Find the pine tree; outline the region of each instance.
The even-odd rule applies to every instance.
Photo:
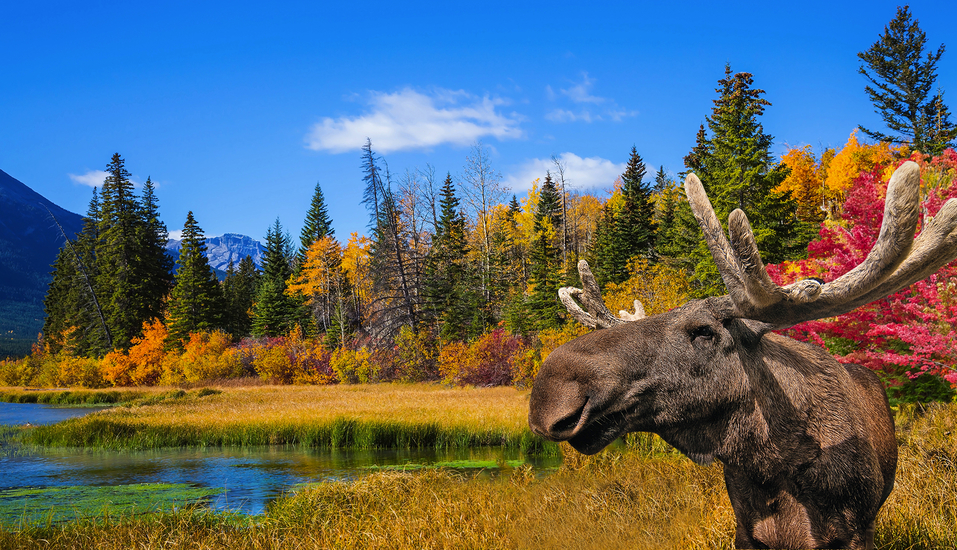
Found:
[[[114,346],[123,349],[129,347],[131,339],[139,333],[142,323],[138,306],[137,274],[139,258],[137,245],[140,217],[140,206],[133,192],[133,185],[129,178],[130,174],[125,167],[125,162],[117,152],[106,167],[107,176],[101,191],[101,210],[99,220],[99,241],[97,247],[97,262],[99,267],[98,288],[102,304],[113,339]]]
[[[957,127],[949,118],[949,111],[943,101],[941,90],[932,95],[937,77],[936,66],[945,49],[943,44],[935,51],[925,51],[926,36],[910,13],[908,6],[898,7],[896,17],[885,27],[884,34],[867,50],[857,54],[862,63],[858,71],[871,83],[865,87],[866,93],[889,130],[890,134],[859,127],[867,136],[879,141],[910,144],[912,148],[925,154],[938,155],[947,147],[952,147],[957,136]]]
[[[162,318],[164,303],[173,285],[174,260],[166,251],[166,244],[168,240],[167,226],[159,219],[158,202],[154,187],[149,176],[144,185],[142,197],[142,208],[141,221],[138,225],[138,238],[137,247],[138,261],[134,264],[135,292],[138,304],[137,315],[141,322],[156,318]]]
[[[562,323],[562,307],[557,294],[561,281],[561,256],[557,243],[560,220],[560,197],[548,172],[542,187],[534,220],[534,237],[530,260],[531,270],[529,283],[532,288],[529,301],[529,307],[536,328],[540,330],[560,327]]]
[[[305,258],[305,251],[316,241],[327,236],[334,236],[334,229],[328,213],[323,194],[320,186],[317,182],[311,204],[306,216],[300,237],[300,248],[298,256],[299,263],[302,263]]]
[[[252,319],[251,312],[258,288],[259,274],[250,255],[246,255],[240,262],[237,270],[231,259],[223,285],[224,299],[226,310],[224,326],[226,330],[236,338],[240,338],[250,335],[252,330]]]
[[[460,203],[450,174],[448,174],[440,191],[440,214],[426,263],[425,289],[426,299],[433,316],[440,321],[440,336],[447,340],[463,340],[477,332],[482,327],[471,327],[478,305],[479,297],[474,291],[477,280],[467,264],[468,249],[465,220],[460,209]]]
[[[205,238],[203,233],[190,210],[183,229],[181,246],[174,286],[170,294],[167,317],[167,323],[170,345],[177,348],[182,346],[192,332],[211,330],[223,327],[223,313],[224,307],[221,289],[215,274],[207,260]]]
[[[725,78],[720,80],[712,116],[706,119],[710,137],[699,132],[695,148],[685,159],[686,167],[701,179],[719,220],[725,223],[732,209],[741,209],[748,215],[762,258],[770,264],[803,256],[810,233],[796,218],[797,205],[788,194],[780,194],[773,191],[787,175],[787,167],[774,164],[770,150],[774,138],[765,133],[759,119],[769,102],[762,97],[764,91],[752,87],[753,79],[750,73],[732,74],[730,66],[726,66]],[[693,250],[685,251],[696,263],[693,279],[697,284],[696,293],[700,296],[720,294],[723,290],[717,270],[705,245],[699,239]]]
[[[278,217],[273,225],[267,229],[266,248],[263,258],[263,268],[255,305],[252,326],[253,334],[259,336],[276,336],[285,335],[295,325],[298,315],[298,304],[286,293],[287,281],[292,273],[292,256],[289,237],[284,233]]]
[[[636,257],[648,258],[653,256],[654,230],[652,223],[654,211],[649,183],[645,182],[646,168],[634,145],[625,171],[622,175],[622,192],[624,203],[621,211],[614,221],[611,243],[611,256],[605,277],[612,282],[620,283],[628,279],[630,275],[628,265]]]

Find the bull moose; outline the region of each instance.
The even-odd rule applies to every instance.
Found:
[[[564,288],[558,294],[575,320],[598,329],[563,345],[550,354],[536,377],[530,399],[529,425],[534,432],[551,441],[567,441],[580,453],[594,454],[626,432],[653,432],[697,463],[707,464],[716,458],[723,463],[726,486],[736,519],[735,543],[738,548],[873,548],[875,516],[893,488],[897,458],[895,427],[884,390],[875,373],[861,366],[840,364],[822,349],[771,332],[809,320],[836,316],[893,293],[928,276],[957,257],[957,200],[949,200],[914,239],[919,217],[919,167],[907,161],[896,170],[889,183],[880,235],[865,261],[846,274],[828,283],[811,279],[782,287],[773,284],[762,263],[749,222],[741,209],[730,213],[728,241],[698,178],[692,173],[684,181],[687,197],[729,294],[690,302],[667,313],[646,317],[636,301],[636,314],[612,315],[606,307],[586,262],[578,263],[584,288]]]

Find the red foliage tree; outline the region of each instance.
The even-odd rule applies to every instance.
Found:
[[[940,385],[940,379],[957,386],[957,262],[953,262],[934,275],[899,292],[838,317],[807,322],[787,330],[789,336],[823,345],[841,362],[862,364],[878,372],[892,389],[906,386],[909,381],[919,379]],[[848,191],[840,221],[828,220],[823,223],[817,240],[809,243],[809,259],[769,266],[769,274],[780,285],[811,277],[833,281],[863,261],[876,240],[882,220],[889,167],[879,164],[869,171],[861,172]],[[910,159],[921,164],[923,225],[936,214],[947,199],[957,197],[957,153],[950,149],[928,162],[917,155]]]

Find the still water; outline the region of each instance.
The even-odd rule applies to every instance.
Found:
[[[456,451],[413,450],[343,451],[270,446],[247,448],[195,448],[146,451],[96,451],[81,449],[19,449],[13,452],[0,453],[0,489],[70,486],[110,486],[144,483],[172,483],[222,489],[209,503],[211,508],[256,514],[263,512],[268,502],[298,484],[351,479],[383,467],[429,465],[454,461],[488,461],[502,463],[519,459],[541,471],[557,467],[561,459],[551,458],[523,457],[519,451],[485,448]],[[45,409],[41,406],[0,403],[0,425],[40,424],[53,411],[65,411],[69,409]],[[72,409],[72,416],[88,413],[91,409]],[[497,473],[499,468],[485,468],[484,473]],[[8,422],[7,418],[17,418],[16,422]],[[470,473],[484,470],[471,468]]]

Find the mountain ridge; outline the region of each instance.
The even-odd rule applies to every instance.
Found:
[[[63,232],[70,238],[82,229],[82,217],[57,205],[4,171],[0,170],[0,359],[29,352],[30,346],[42,328],[44,317],[43,302],[51,277],[52,265],[64,240]]]

